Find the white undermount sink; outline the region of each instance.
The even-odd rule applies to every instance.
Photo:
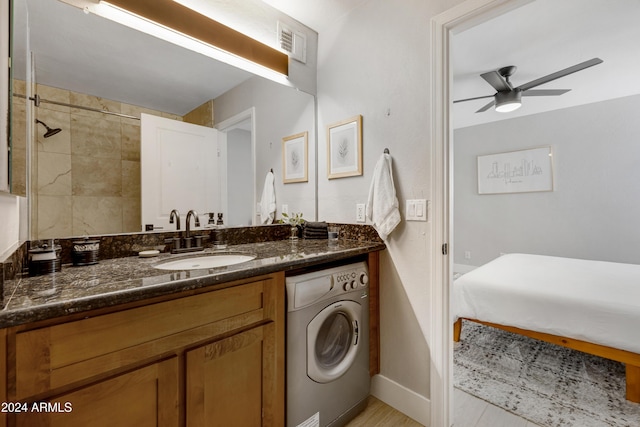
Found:
[[[255,259],[254,255],[223,253],[225,254],[216,254],[195,256],[162,262],[153,266],[154,268],[164,270],[185,270],[204,269],[228,266],[249,261]]]

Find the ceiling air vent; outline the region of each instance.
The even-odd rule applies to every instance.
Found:
[[[278,21],[278,41],[282,50],[283,49],[292,58],[302,63],[306,63],[306,36],[302,33],[293,30],[282,23]]]

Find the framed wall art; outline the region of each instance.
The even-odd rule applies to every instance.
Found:
[[[286,137],[282,139],[283,171],[283,183],[308,182],[308,132],[301,133]]]
[[[327,126],[327,143],[328,151],[327,155],[328,179],[339,178],[353,176],[358,176],[363,174],[362,159],[362,116],[358,115],[349,119]]]
[[[549,191],[553,191],[553,154],[550,146],[486,155],[477,156],[478,178],[478,194],[494,194]]]

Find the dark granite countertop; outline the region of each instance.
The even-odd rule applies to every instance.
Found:
[[[341,239],[337,245],[331,247],[327,240],[309,240],[299,239],[295,243],[285,240],[229,246],[225,251],[207,249],[203,252],[179,255],[161,254],[157,257],[149,258],[132,257],[101,260],[98,264],[87,266],[64,265],[60,272],[48,275],[11,280],[4,283],[3,308],[0,312],[0,327],[8,327],[131,302],[212,286],[226,282],[279,271],[287,271],[340,260],[385,249],[384,243]],[[236,252],[255,255],[255,259],[239,264],[219,268],[184,271],[171,271],[155,269],[153,265],[173,258],[216,253],[216,252]]]

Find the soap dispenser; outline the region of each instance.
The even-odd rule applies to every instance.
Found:
[[[215,213],[213,212],[209,212],[208,215],[208,221],[206,226],[204,227],[207,228],[215,228],[216,226]]]
[[[223,221],[223,213],[218,213],[218,217],[217,221],[216,226],[213,232],[213,243],[215,249],[226,249],[227,245],[227,231],[224,226]]]

